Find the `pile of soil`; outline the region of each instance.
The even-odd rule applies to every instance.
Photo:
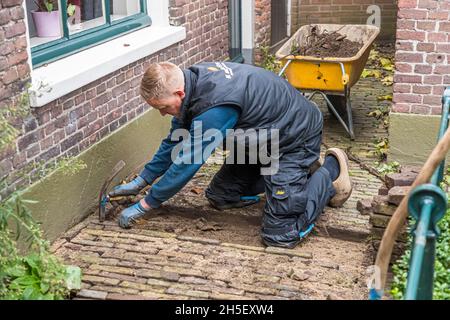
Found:
[[[322,58],[327,58],[331,57],[340,58],[347,58],[355,56],[363,46],[364,44],[346,39],[346,35],[341,34],[337,31],[329,32],[325,30],[321,33],[318,32],[317,27],[313,26],[311,29],[310,33],[307,38],[305,43],[297,48],[294,48],[291,53],[295,55],[310,56]]]

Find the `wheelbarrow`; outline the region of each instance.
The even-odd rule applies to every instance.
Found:
[[[350,97],[350,89],[359,79],[369,56],[372,45],[380,31],[378,27],[369,25],[314,24],[302,26],[276,53],[276,58],[280,60],[283,66],[278,76],[286,75],[288,82],[296,88],[301,90],[310,101],[316,94],[320,94],[325,100],[329,111],[333,113],[346,130],[350,136],[351,140],[355,138]],[[306,43],[309,34],[312,27],[317,28],[318,33],[336,31],[345,36],[348,40],[355,41],[362,43],[363,45],[356,55],[348,58],[338,58],[330,57],[322,58],[310,56],[306,56],[292,55],[291,50],[295,44],[302,45]],[[337,110],[345,110],[347,123]]]

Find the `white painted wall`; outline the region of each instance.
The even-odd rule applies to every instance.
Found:
[[[254,0],[242,0],[242,43],[243,55],[246,63],[253,63],[254,36],[254,20],[255,22],[254,14],[255,10],[254,9]]]
[[[117,14],[127,16],[141,12],[140,11],[140,7],[139,0],[127,0],[125,1],[121,0],[117,1],[117,0],[113,2],[113,10],[114,14]]]
[[[291,15],[292,9],[292,0],[288,0],[287,3],[287,36],[290,37],[291,35],[292,17],[292,13]]]
[[[160,26],[162,27],[169,26],[169,0],[157,0],[159,1],[151,0],[147,0],[147,9],[148,13],[152,20],[152,26]]]

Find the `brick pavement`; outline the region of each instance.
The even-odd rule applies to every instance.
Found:
[[[314,231],[303,243],[291,250],[263,246],[259,239],[259,228],[261,216],[261,205],[227,212],[219,212],[210,208],[202,194],[192,192],[195,188],[203,190],[217,167],[207,166],[198,173],[199,178],[192,181],[176,196],[168,202],[162,212],[144,219],[134,228],[127,230],[119,228],[115,219],[99,223],[95,214],[70,230],[53,244],[54,251],[68,263],[80,266],[83,271],[83,289],[77,294],[76,299],[365,299],[367,295],[365,270],[373,261],[373,249],[368,241],[369,231],[368,217],[358,214],[355,201],[375,195],[381,184],[380,180],[363,169],[356,162],[350,162],[350,170],[354,183],[354,191],[351,198],[341,209],[326,208]],[[325,111],[324,145],[348,147],[368,164],[375,162],[373,138],[387,136],[386,129],[366,114],[380,106],[376,96],[387,94],[391,88],[384,87],[375,80],[361,78],[352,97],[356,130],[356,141],[350,142],[340,125]]]

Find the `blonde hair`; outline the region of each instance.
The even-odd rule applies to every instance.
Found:
[[[175,90],[184,88],[184,76],[182,70],[174,64],[169,62],[162,62],[160,63],[154,63],[149,66],[145,72],[141,81],[140,92],[145,101],[152,99],[156,99],[165,97],[173,93]]]

